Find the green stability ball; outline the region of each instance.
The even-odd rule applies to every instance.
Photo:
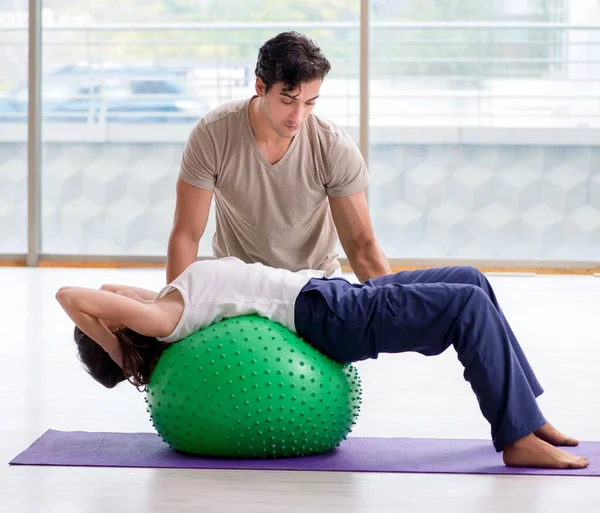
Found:
[[[278,323],[254,315],[231,318],[214,324],[188,337],[166,349],[155,368],[147,388],[146,400],[153,425],[163,440],[176,450],[205,456],[239,458],[276,458],[324,453],[339,445],[351,431],[359,412],[361,396],[360,378],[355,367],[334,362]]]

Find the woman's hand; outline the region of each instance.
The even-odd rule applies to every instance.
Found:
[[[132,290],[127,289],[125,290],[121,290],[116,292],[116,294],[132,299],[144,304],[149,304],[154,302],[154,300],[150,300],[142,298],[141,296]]]
[[[105,284],[100,287],[100,290],[119,294],[143,303],[149,304],[156,298],[157,292],[133,286],[113,284]],[[126,295],[132,293],[136,295]],[[127,292],[127,294],[123,294],[123,292]]]

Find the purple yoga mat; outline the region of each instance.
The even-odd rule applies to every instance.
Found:
[[[571,453],[588,456],[590,463],[589,468],[578,470],[551,470],[520,468],[508,468],[503,465],[500,454],[495,452],[489,440],[405,438],[370,438],[350,437],[335,450],[323,455],[269,460],[234,460],[206,458],[182,454],[173,450],[154,433],[121,433],[69,432],[48,430],[27,449],[9,463],[13,465],[30,465],[161,468],[274,470],[368,472],[443,473],[478,474],[510,474],[600,476],[600,442],[582,442],[578,447],[569,449]]]

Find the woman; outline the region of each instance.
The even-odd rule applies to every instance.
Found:
[[[151,373],[165,347],[206,326],[225,318],[255,313],[282,324],[334,360],[345,363],[378,357],[380,353],[418,352],[427,356],[438,355],[453,345],[464,368],[464,375],[475,393],[482,412],[491,425],[494,448],[503,454],[505,465],[552,468],[585,468],[589,460],[558,449],[558,445],[575,446],[579,442],[562,434],[544,419],[536,400],[543,391],[498,304],[489,282],[478,270],[466,266],[397,273],[355,285],[342,278],[325,278],[322,272],[312,271],[295,272],[267,267],[258,263],[248,265],[235,257],[195,262],[173,281],[157,293],[133,287],[104,286],[99,290],[65,286],[56,293],[57,299],[76,325],[76,337],[80,358],[90,374],[107,387],[127,379],[139,387],[147,384]]]

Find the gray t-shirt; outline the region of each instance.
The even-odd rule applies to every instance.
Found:
[[[269,266],[291,270],[314,269],[322,270],[329,276],[339,273],[340,267],[336,250],[337,235],[329,207],[328,196],[343,197],[360,192],[368,186],[369,176],[365,163],[355,143],[347,133],[336,125],[311,114],[293,139],[284,157],[275,164],[270,164],[262,154],[256,142],[249,120],[250,99],[228,103],[208,113],[193,129],[184,148],[179,178],[192,186],[215,191],[216,232],[213,239],[213,255],[218,258],[234,256],[248,263],[258,262]]]

